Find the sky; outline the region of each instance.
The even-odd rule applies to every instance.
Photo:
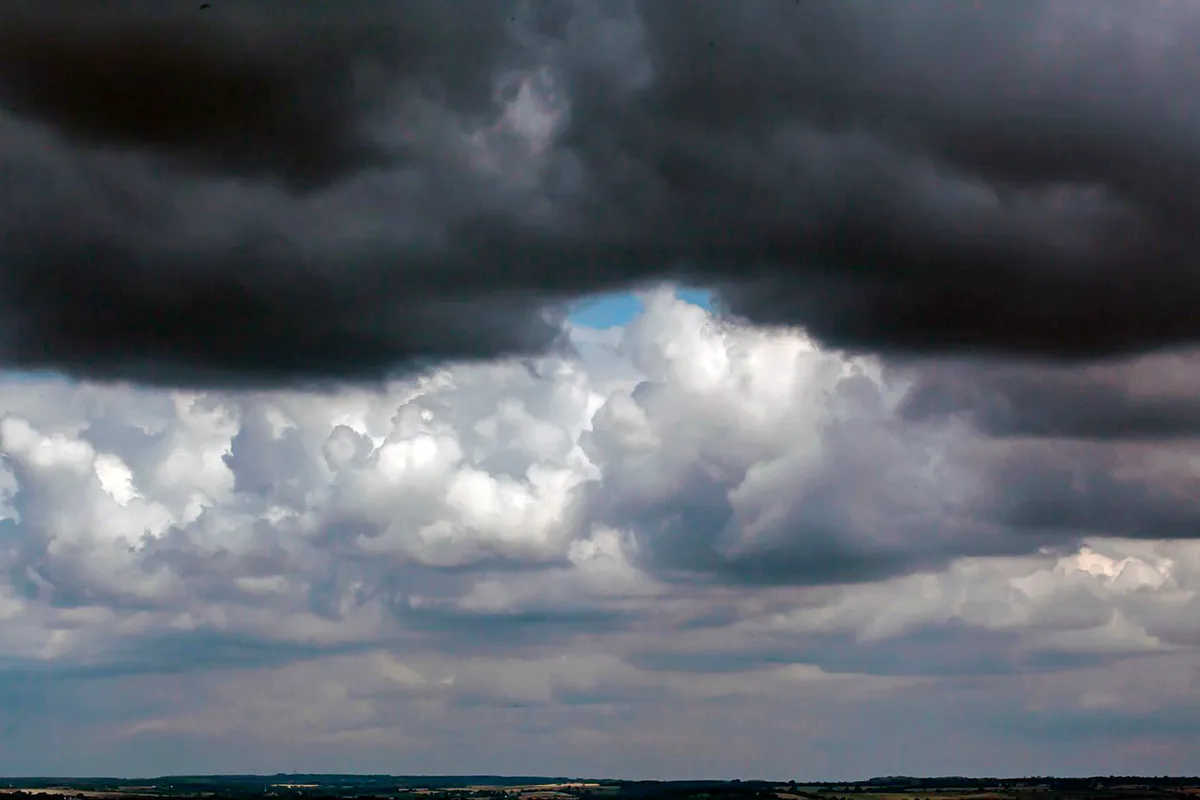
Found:
[[[1200,774],[1200,249],[1200,86],[1194,81],[1200,5],[1162,0],[1023,0],[1004,3],[728,0],[349,0],[334,6],[133,0],[86,9],[65,0],[42,0],[11,13],[0,38],[0,774],[125,775],[274,772],[489,773],[666,778],[852,779],[877,775]]]
[[[625,326],[639,317],[644,310],[644,304],[638,291],[627,291],[623,292],[612,292],[586,297],[574,304],[569,314],[569,322],[576,326],[602,330],[609,330]],[[673,287],[673,295],[689,303],[708,310],[712,309],[711,294],[704,289],[690,289],[682,287]]]

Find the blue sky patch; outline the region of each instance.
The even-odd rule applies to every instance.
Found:
[[[598,329],[606,329],[626,325],[642,313],[643,305],[634,292],[614,292],[589,297],[577,302],[570,316],[571,321],[578,325]],[[676,297],[685,301],[708,309],[712,308],[712,293],[708,290],[692,288],[681,288],[676,291]]]

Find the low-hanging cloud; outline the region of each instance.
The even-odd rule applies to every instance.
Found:
[[[1076,366],[1031,365],[1027,363],[942,361],[922,363],[916,371],[916,388],[905,398],[902,414],[913,421],[959,417],[992,436],[1015,438],[1030,437],[1087,440],[1166,441],[1195,438],[1200,431],[1200,406],[1194,350],[1096,361]]]
[[[168,390],[49,378],[4,381],[0,400],[0,704],[27,723],[0,731],[6,769],[63,771],[42,749],[54,733],[69,740],[73,771],[262,771],[276,752],[328,769],[395,770],[402,764],[480,769],[652,775],[713,769],[787,777],[797,736],[809,744],[803,770],[882,771],[900,757],[938,771],[942,761],[894,749],[919,719],[941,757],[988,772],[1032,771],[1012,742],[1038,739],[1059,762],[1110,764],[1132,740],[1119,732],[1086,739],[1029,733],[1042,714],[1061,727],[1107,719],[1115,731],[1194,708],[1197,564],[1194,444],[1189,439],[1017,436],[982,429],[970,415],[912,412],[928,374],[826,349],[802,333],[737,324],[662,292],[645,296],[646,312],[625,330],[571,329],[572,354],[447,367],[382,383],[324,391]],[[749,720],[743,750],[729,752],[723,730]],[[1191,741],[1186,732],[1165,739],[1166,758]],[[505,743],[477,733],[501,726]],[[955,707],[986,717],[968,725]]]
[[[801,324],[820,342],[883,353],[982,353],[1059,359],[1140,352],[1192,343],[1197,336],[1193,179],[1196,170],[1193,31],[1200,16],[1184,4],[1067,3],[893,5],[858,2],[514,2],[450,11],[433,2],[314,9],[120,6],[81,12],[69,3],[22,8],[0,35],[0,192],[3,202],[0,356],[6,365],[182,385],[376,380],[441,361],[536,353],[561,345],[561,303],[586,292],[674,277],[716,287],[729,311],[761,323]]]
[[[334,617],[353,573],[366,597],[382,598],[412,570],[432,570],[454,583],[475,572],[567,569],[586,553],[618,552],[629,567],[668,582],[824,585],[878,580],[943,566],[961,557],[995,557],[1074,547],[1083,538],[1190,539],[1199,521],[1191,439],[1079,439],[1066,434],[1014,437],[957,414],[920,413],[943,372],[886,369],[878,359],[825,350],[802,333],[741,326],[661,292],[647,297],[647,312],[613,342],[578,328],[570,345],[580,356],[462,366],[376,386],[319,393],[226,391],[138,393],[120,386],[46,389],[34,384],[9,384],[0,432],[5,512],[35,536],[13,551],[22,591],[72,605],[102,599],[151,606],[164,586],[185,597],[188,581],[227,580],[238,569],[237,594],[289,592],[310,566],[331,567],[312,550],[336,554],[345,568],[312,576],[312,611]],[[421,599],[390,595],[391,608],[411,617],[458,612],[423,594]],[[518,613],[568,615],[587,610],[560,601]],[[509,610],[502,595],[481,594],[476,607]]]

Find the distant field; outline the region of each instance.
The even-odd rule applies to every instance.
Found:
[[[981,791],[977,789],[927,789],[908,791],[856,792],[823,787],[819,788],[796,787],[795,794],[780,792],[780,800],[803,800],[843,798],[847,800],[1046,800],[1050,798],[1057,800],[1157,800],[1163,798],[1200,798],[1200,787],[1175,787],[1162,789],[1142,786],[1110,786],[1102,788],[1082,790],[1065,790],[1051,789],[1039,786],[1022,786],[1009,789],[998,788]]]
[[[711,781],[614,781],[544,776],[328,776],[292,773],[267,776],[188,776],[151,779],[77,778],[7,778],[0,790],[0,800],[35,800],[32,795],[44,796],[45,800],[307,800],[1200,800],[1200,779],[1111,778],[1070,779],[1038,778],[1012,781],[1008,787],[982,780],[954,787],[955,780],[933,779],[927,789],[914,780],[842,784],[803,785],[748,781],[715,782]]]
[[[923,800],[928,797],[932,800],[998,800],[1010,798],[1021,792],[1028,793],[1032,790],[999,790],[984,792],[969,789],[923,790],[908,792],[851,793],[823,790],[813,793],[825,796],[845,796],[854,798],[858,800]]]
[[[572,789],[576,792],[583,790],[597,792],[611,787],[603,787],[598,784],[579,782],[568,783],[560,783],[521,785],[472,785],[465,787],[465,791],[505,791],[516,795],[523,800],[551,800],[555,798],[573,798],[577,795],[567,792]]]
[[[150,793],[140,793],[132,791],[83,791],[67,787],[52,787],[48,788],[8,789],[0,789],[0,794],[9,795],[20,792],[26,795],[68,796],[75,797],[81,796],[89,798],[110,798],[150,796]]]

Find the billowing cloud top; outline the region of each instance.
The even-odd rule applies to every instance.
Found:
[[[52,773],[270,772],[296,768],[375,772],[537,772],[587,775],[829,777],[909,772],[994,774],[1194,772],[1200,559],[1196,440],[1115,428],[1161,400],[1163,359],[1144,357],[1056,376],[1055,393],[1069,401],[1071,387],[1123,386],[1072,430],[1051,432],[1055,411],[1038,416],[1015,366],[993,376],[994,406],[970,393],[972,365],[899,367],[823,349],[804,334],[731,323],[663,292],[648,296],[646,313],[623,330],[571,329],[573,354],[453,366],[363,389],[168,391],[49,378],[0,384],[0,712],[0,771]]]
[[[1200,11],[1185,3],[1047,0],[1011,3],[725,0],[555,0],[310,4],[141,2],[98,4],[47,0],[19,4],[0,31],[1,358],[5,364],[181,385],[373,379],[437,362],[546,351],[562,345],[560,302],[588,291],[675,277],[719,287],[728,309],[755,322],[801,324],[820,342],[879,352],[964,351],[1060,358],[1134,352],[1192,343],[1200,332],[1193,187],[1198,162],[1194,36]]]

